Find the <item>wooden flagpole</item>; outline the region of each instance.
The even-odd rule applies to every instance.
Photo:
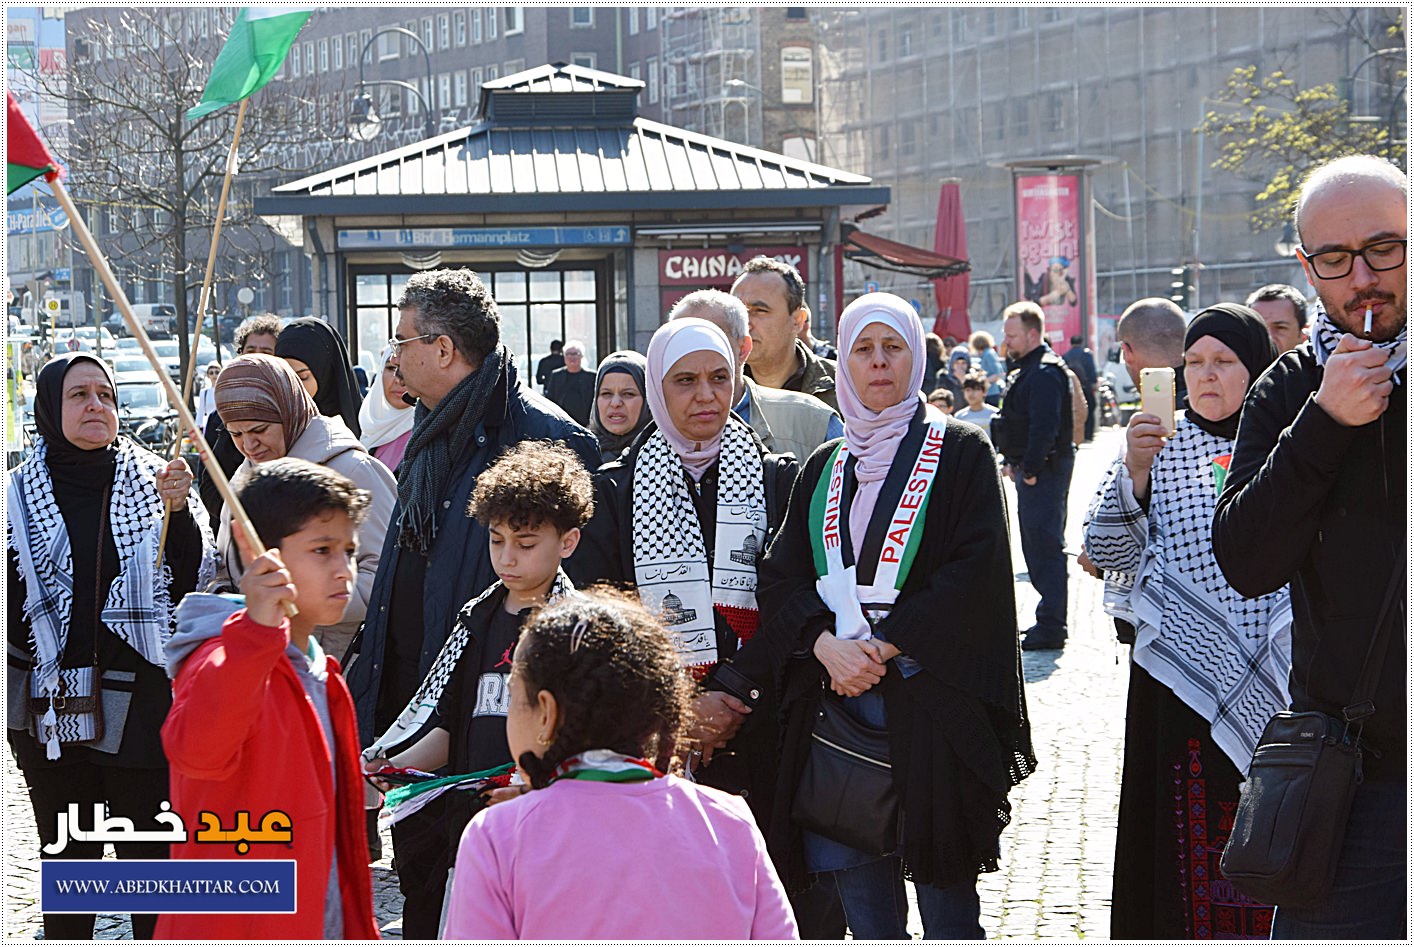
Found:
[[[200,456],[231,514],[233,522],[241,528],[249,539],[255,557],[265,554],[265,548],[209,447],[190,410],[174,383],[163,368],[146,332],[133,313],[130,303],[118,282],[108,262],[90,232],[62,181],[56,175],[50,182],[55,196],[68,215],[73,232],[83,246],[109,294],[122,314],[129,333],[137,339],[144,354],[156,371],[169,399],[175,404],[183,427],[190,431]],[[291,617],[298,613],[293,602],[286,604],[286,614]]]
[[[211,285],[231,182],[234,173],[242,127],[249,99],[240,100],[232,141],[229,149],[203,282],[200,294],[191,347],[182,390],[182,404],[190,404],[204,319],[209,302]],[[163,559],[172,507],[167,503],[164,513],[158,547],[157,566],[160,570]],[[182,437],[178,436],[174,439],[172,459],[176,459],[181,453]]]

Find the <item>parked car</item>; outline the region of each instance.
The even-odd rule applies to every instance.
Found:
[[[143,446],[162,456],[168,456],[178,428],[176,414],[169,406],[165,392],[160,382],[140,382],[124,383],[120,381],[117,385],[119,415],[121,430]]]
[[[140,352],[135,354],[120,354],[111,361],[117,384],[142,383],[157,385],[161,384],[159,375],[152,367],[149,361]]]

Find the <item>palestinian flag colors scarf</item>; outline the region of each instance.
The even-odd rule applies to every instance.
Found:
[[[856,561],[849,525],[849,508],[857,485],[852,474],[855,461],[843,440],[836,446],[825,475],[816,485],[810,505],[810,534],[819,592],[834,612],[849,608],[876,620],[889,612],[907,578],[919,547],[932,484],[938,471],[946,427],[944,420],[914,424],[903,438],[887,474]],[[848,628],[847,637],[867,635],[868,621],[837,622],[836,629]]]
[[[630,757],[605,748],[585,751],[567,759],[556,768],[550,779],[550,783],[565,779],[606,782],[639,782],[661,777],[665,775],[645,759]]]

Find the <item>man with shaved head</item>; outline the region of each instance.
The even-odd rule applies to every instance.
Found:
[[[1277,905],[1273,939],[1405,939],[1407,931],[1406,866],[1407,765],[1405,576],[1407,568],[1406,407],[1407,177],[1378,156],[1351,156],[1322,165],[1307,176],[1296,207],[1301,262],[1319,297],[1308,345],[1283,354],[1252,387],[1244,404],[1233,455],[1213,526],[1213,547],[1225,578],[1243,595],[1256,598],[1290,584],[1294,616],[1290,686],[1293,711],[1321,711],[1339,720],[1353,720],[1363,751],[1363,780],[1356,789],[1331,892],[1322,899]],[[1371,708],[1355,706],[1366,655],[1377,670]]]

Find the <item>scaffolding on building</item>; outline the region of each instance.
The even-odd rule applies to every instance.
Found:
[[[763,137],[760,95],[760,33],[753,9],[735,6],[718,8],[677,6],[664,15],[660,23],[661,59],[665,66],[665,121],[676,126],[759,147]]]

